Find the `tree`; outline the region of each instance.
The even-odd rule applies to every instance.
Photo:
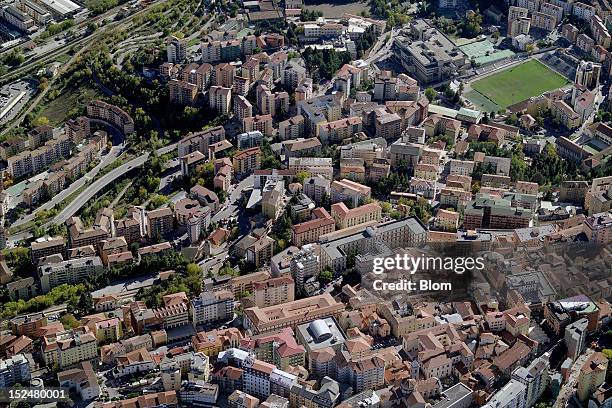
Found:
[[[79,322],[74,315],[70,313],[67,313],[60,317],[60,321],[63,325],[66,330],[72,329],[80,326]]]
[[[186,267],[186,271],[188,275],[195,275],[202,274],[202,269],[198,264],[194,263],[188,263]]]
[[[430,102],[432,102],[437,96],[437,92],[434,88],[430,87],[428,87],[425,91],[425,95],[429,101]]]
[[[48,79],[44,77],[42,78],[41,78],[39,82],[38,89],[40,91],[44,91],[48,86]]]
[[[300,171],[298,172],[297,172],[295,177],[297,182],[301,184],[303,183],[305,179],[310,177],[312,175],[308,172],[304,171]]]
[[[88,314],[93,308],[93,301],[92,296],[90,292],[84,292],[86,293],[82,293],[80,297],[77,305],[79,310],[82,314]]]
[[[326,269],[322,271],[321,271],[318,276],[318,281],[323,285],[325,285],[329,283],[333,280],[333,274],[331,270],[330,269]]]
[[[48,118],[44,116],[39,116],[41,117],[36,118],[33,123],[33,126],[37,127],[40,126],[49,125],[49,120]]]

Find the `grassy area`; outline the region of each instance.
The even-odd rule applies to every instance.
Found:
[[[49,102],[48,101],[40,112],[38,116],[43,116],[49,119],[50,125],[57,126],[64,122],[72,109],[85,106],[92,100],[102,97],[102,94],[95,88],[81,86],[83,87],[71,88],[61,92],[56,98]]]
[[[559,88],[569,83],[564,77],[550,69],[538,61],[532,60],[519,65],[505,70],[474,82],[470,85],[473,89],[503,108],[541,94],[547,91]]]
[[[498,112],[501,108],[497,104],[480,93],[476,91],[472,90],[464,95],[476,108],[484,112]]]
[[[70,57],[68,54],[62,54],[56,57],[56,61],[60,62],[65,64],[66,63],[69,61]]]

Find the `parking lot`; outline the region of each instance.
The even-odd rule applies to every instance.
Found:
[[[36,84],[33,82],[22,80],[4,86],[0,90],[0,124],[4,124],[13,119],[33,96],[36,90]]]

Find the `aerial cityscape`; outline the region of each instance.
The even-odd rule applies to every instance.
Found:
[[[612,149],[612,2],[606,0],[162,0],[0,0],[0,407],[158,408],[608,408],[612,407]]]

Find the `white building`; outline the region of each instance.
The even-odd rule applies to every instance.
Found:
[[[206,323],[233,318],[234,306],[234,297],[232,293],[228,291],[218,291],[216,292],[204,292],[197,298],[192,300],[190,304],[190,309],[191,319],[194,327]]]
[[[29,382],[31,377],[30,365],[24,354],[17,354],[8,359],[0,360],[0,388],[7,388],[11,387],[17,383],[25,382]]]

